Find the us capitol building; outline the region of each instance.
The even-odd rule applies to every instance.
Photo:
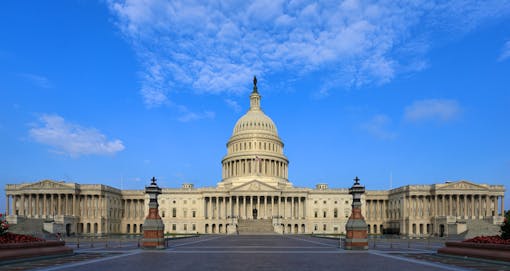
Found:
[[[232,135],[227,144],[227,152],[222,161],[222,180],[214,187],[197,188],[188,183],[179,188],[164,188],[159,198],[161,216],[165,225],[165,233],[201,233],[224,234],[251,232],[274,232],[282,234],[345,233],[345,225],[351,212],[352,198],[347,189],[329,188],[327,184],[317,184],[315,188],[294,187],[288,179],[288,160],[284,153],[284,145],[278,134],[275,123],[260,108],[261,97],[254,78],[254,86],[250,96],[250,110],[235,123]],[[439,236],[465,233],[475,228],[482,229],[501,224],[503,220],[501,214],[504,209],[504,185],[479,184],[464,180],[426,185],[409,185],[389,190],[367,190],[362,199],[362,211],[371,234],[392,233],[419,237],[432,235]],[[83,184],[43,180],[35,183],[9,184],[5,186],[7,205],[8,221],[14,224],[21,224],[42,221],[46,230],[60,231],[69,234],[99,234],[120,233],[129,234],[140,233],[148,208],[148,199],[143,190],[122,190],[102,184]],[[344,184],[350,186],[350,180]]]

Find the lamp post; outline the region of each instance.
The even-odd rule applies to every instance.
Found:
[[[157,199],[158,195],[162,193],[161,188],[157,186],[155,177],[152,177],[150,185],[145,187],[145,193],[149,195],[149,212],[143,223],[143,231],[142,248],[155,249],[161,249],[165,248],[164,229],[164,225],[160,216],[159,215],[158,205]]]
[[[344,249],[349,250],[368,250],[368,242],[367,235],[368,237],[367,225],[361,213],[361,197],[365,192],[365,186],[360,185],[358,176],[354,179],[355,183],[350,189],[349,187],[349,192],[353,197],[352,208],[352,212],[346,225],[346,230],[347,234],[345,242]]]

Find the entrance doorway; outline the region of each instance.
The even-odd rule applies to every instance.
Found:
[[[67,223],[69,224],[66,224],[66,229],[65,227],[66,232],[66,236],[70,236],[71,234],[71,224]]]
[[[257,209],[253,209],[253,214],[252,212],[253,216],[253,219],[257,219],[258,211]]]
[[[439,236],[442,237],[444,236],[445,230],[445,226],[442,224],[440,224],[440,229]]]

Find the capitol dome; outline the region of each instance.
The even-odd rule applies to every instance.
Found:
[[[288,170],[288,160],[283,153],[283,142],[279,137],[275,123],[262,110],[260,106],[261,97],[258,92],[256,78],[254,78],[254,85],[253,90],[250,96],[250,110],[238,120],[235,125],[231,137],[227,143],[227,154],[222,161],[223,170],[222,175],[223,179],[218,186],[229,187],[236,186],[256,180],[276,187],[289,186],[287,168]]]
[[[247,133],[254,133],[252,132],[260,133],[264,133],[271,134],[277,137],[278,135],[276,126],[272,120],[261,110],[249,110],[246,114],[239,119],[236,124],[233,131],[233,136],[240,134]]]

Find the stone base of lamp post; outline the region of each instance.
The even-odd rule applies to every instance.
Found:
[[[367,229],[367,225],[364,220],[350,219],[349,220],[346,225],[346,232],[347,230],[346,239],[344,245],[344,249],[349,250],[367,250],[368,248]]]
[[[143,238],[141,242],[141,248],[158,249],[163,249],[165,248],[164,225],[161,219],[145,219],[143,226]]]

